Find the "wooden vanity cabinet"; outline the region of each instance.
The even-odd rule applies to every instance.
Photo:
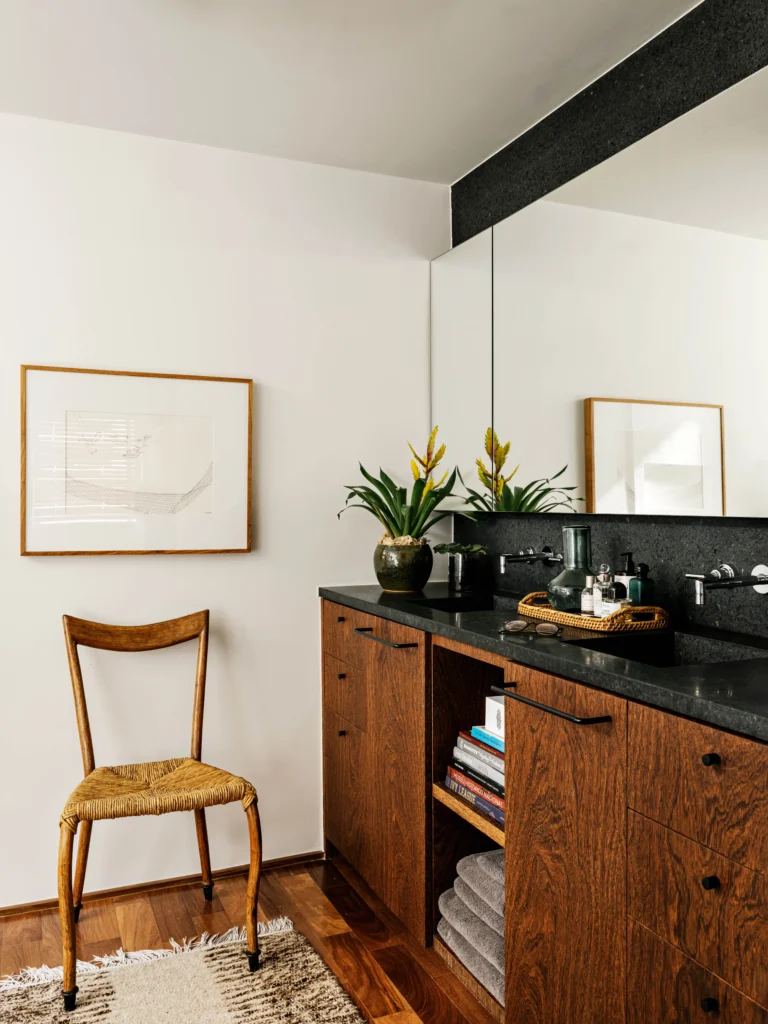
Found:
[[[506,686],[514,696],[506,701],[506,743],[505,914],[507,1020],[520,1024],[624,1024],[626,956],[626,699],[518,665],[507,669]]]
[[[427,939],[426,889],[428,797],[426,773],[427,753],[427,669],[428,636],[420,631],[323,600],[322,606],[323,686],[324,819],[326,840],[346,857],[379,896],[421,942]]]

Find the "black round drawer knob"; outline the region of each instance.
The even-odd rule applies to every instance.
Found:
[[[710,876],[705,876],[702,880],[702,885],[705,890],[715,890],[721,887],[720,879],[715,874]]]
[[[721,757],[716,753],[713,752],[702,755],[702,763],[706,766],[715,766],[721,763]]]
[[[716,1012],[719,1008],[719,1003],[717,999],[713,997],[704,997],[701,1002],[701,1007],[704,1012]]]
[[[347,730],[339,730],[338,732],[338,736],[341,737],[345,736],[347,734],[346,731]]]

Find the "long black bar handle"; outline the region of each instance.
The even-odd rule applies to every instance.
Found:
[[[549,713],[565,720],[573,724],[582,725],[593,725],[611,722],[612,716],[599,716],[587,718],[580,718],[525,697],[519,694],[513,693],[501,687],[495,686],[490,686],[493,692],[523,703],[545,712]]]
[[[395,643],[377,636],[372,633],[373,627],[354,628],[354,632],[359,635],[372,640],[389,647],[398,649],[419,647],[418,643]]]

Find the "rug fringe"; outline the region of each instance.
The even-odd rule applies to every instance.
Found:
[[[204,932],[199,938],[185,939],[180,942],[170,938],[170,948],[127,952],[120,948],[115,953],[105,956],[95,956],[91,962],[77,961],[77,974],[92,974],[111,969],[150,962],[193,951],[216,948],[224,945],[246,941],[246,928],[233,927],[225,933],[212,935]],[[26,967],[17,975],[0,978],[0,993],[12,991],[35,985],[45,984],[61,981],[63,977],[62,967],[52,968],[45,965],[36,968]],[[264,937],[293,931],[293,922],[286,916],[258,923],[258,936]]]

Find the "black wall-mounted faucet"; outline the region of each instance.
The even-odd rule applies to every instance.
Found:
[[[728,590],[751,586],[759,593],[768,595],[768,566],[761,564],[754,567],[750,575],[739,575],[734,566],[728,563],[722,563],[718,568],[713,570],[708,575],[696,574],[686,574],[686,578],[694,580],[695,605],[702,606],[706,603],[706,591],[721,589]]]
[[[540,561],[547,565],[555,565],[563,563],[563,555],[555,553],[549,546],[544,546],[541,551],[537,551],[532,547],[521,550],[516,554],[506,553],[500,555],[500,572],[505,574],[507,563],[524,563],[531,564]]]

